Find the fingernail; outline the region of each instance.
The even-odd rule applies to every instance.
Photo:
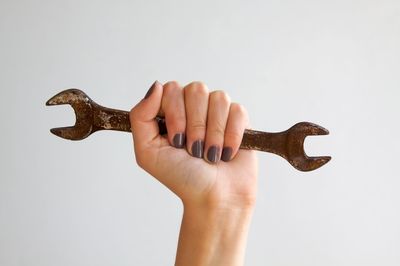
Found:
[[[192,154],[194,157],[201,158],[203,157],[203,153],[204,141],[200,140],[194,141],[191,147]]]
[[[147,92],[144,98],[145,99],[146,99],[151,95],[154,90],[155,87],[158,82],[157,79],[151,86]]]
[[[185,139],[185,134],[183,133],[179,133],[175,134],[175,135],[173,139],[173,145],[177,148],[182,148],[184,147]]]
[[[209,148],[207,154],[207,158],[210,162],[217,163],[220,157],[220,148],[214,145],[210,147]]]
[[[228,147],[224,147],[222,151],[221,160],[222,160],[226,162],[228,162],[230,160],[232,153],[232,148]]]

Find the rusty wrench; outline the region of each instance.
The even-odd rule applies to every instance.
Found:
[[[70,104],[74,110],[76,115],[76,122],[74,126],[67,127],[53,128],[50,131],[57,136],[71,140],[81,140],[87,137],[93,133],[100,130],[113,130],[131,132],[129,116],[129,112],[104,107],[99,105],[89,98],[83,91],[76,89],[68,89],[57,94],[46,102],[46,106],[66,104]],[[246,129],[244,133],[240,148],[245,149],[251,149],[273,153],[282,157],[288,161],[292,166],[301,171],[309,171],[317,169],[330,161],[331,157],[329,156],[308,157],[305,153],[303,145],[306,137],[312,135],[325,135],[330,134],[328,130],[318,125],[307,122],[301,122],[296,124],[286,131],[274,133],[263,132],[254,130]],[[156,117],[160,131],[162,135],[167,133],[164,119],[160,117]]]

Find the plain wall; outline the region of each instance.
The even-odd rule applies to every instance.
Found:
[[[85,265],[173,265],[182,211],[179,199],[135,164],[130,134],[115,132],[99,132],[82,141],[72,142],[50,135],[49,128],[74,124],[73,110],[67,106],[45,107],[45,101],[63,89],[74,87],[82,89],[95,101],[106,106],[128,110],[142,98],[153,81],[179,80],[183,85],[194,80],[203,80],[211,90],[222,89],[248,109],[253,129],[281,132],[299,121],[311,121],[328,128],[331,135],[306,139],[306,149],[310,155],[330,155],[334,158],[329,164],[313,172],[301,173],[277,156],[260,152],[259,195],[248,241],[246,265],[256,266],[275,265],[335,266],[342,265],[400,265],[400,183],[399,166],[400,4],[398,0],[328,1],[324,0],[286,1],[81,1],[58,1],[0,0],[0,109],[1,113],[0,164],[0,266]]]

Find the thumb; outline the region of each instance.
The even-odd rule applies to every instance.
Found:
[[[150,142],[159,136],[159,130],[158,125],[155,119],[161,107],[162,96],[163,92],[163,86],[159,81],[155,81],[150,88],[143,99],[130,111],[130,120],[133,137],[136,151],[137,147],[140,150],[147,147]]]

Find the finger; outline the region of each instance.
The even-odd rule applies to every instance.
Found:
[[[206,131],[207,116],[208,108],[209,94],[207,86],[203,83],[199,82],[193,82],[184,87],[184,95],[186,114],[186,135],[187,139],[186,142],[187,149],[192,156],[199,158],[203,158],[204,150],[204,142]]]
[[[224,136],[224,143],[221,158],[223,161],[227,162],[234,158],[240,147],[245,129],[249,125],[247,112],[245,108],[241,105],[237,103],[232,103],[230,106],[229,114]]]
[[[171,81],[164,84],[163,89],[163,94],[161,108],[164,112],[166,125],[168,133],[168,137],[169,143],[173,146],[177,148],[183,148],[185,144],[185,139],[186,119],[184,97],[183,92],[179,84],[175,81]]]
[[[207,119],[207,124],[205,144],[205,158],[208,162],[215,163],[220,160],[221,152],[221,148],[224,142],[224,135],[229,112],[230,100],[228,95],[222,91],[215,91],[210,94],[209,99],[209,105]]]
[[[156,117],[159,110],[160,110],[163,90],[163,86],[160,82],[156,81],[150,88],[143,99],[134,107],[130,110],[130,119],[134,142],[136,158],[137,160],[140,159],[141,151],[146,149],[153,140],[159,136],[159,130],[158,125],[154,118]]]

